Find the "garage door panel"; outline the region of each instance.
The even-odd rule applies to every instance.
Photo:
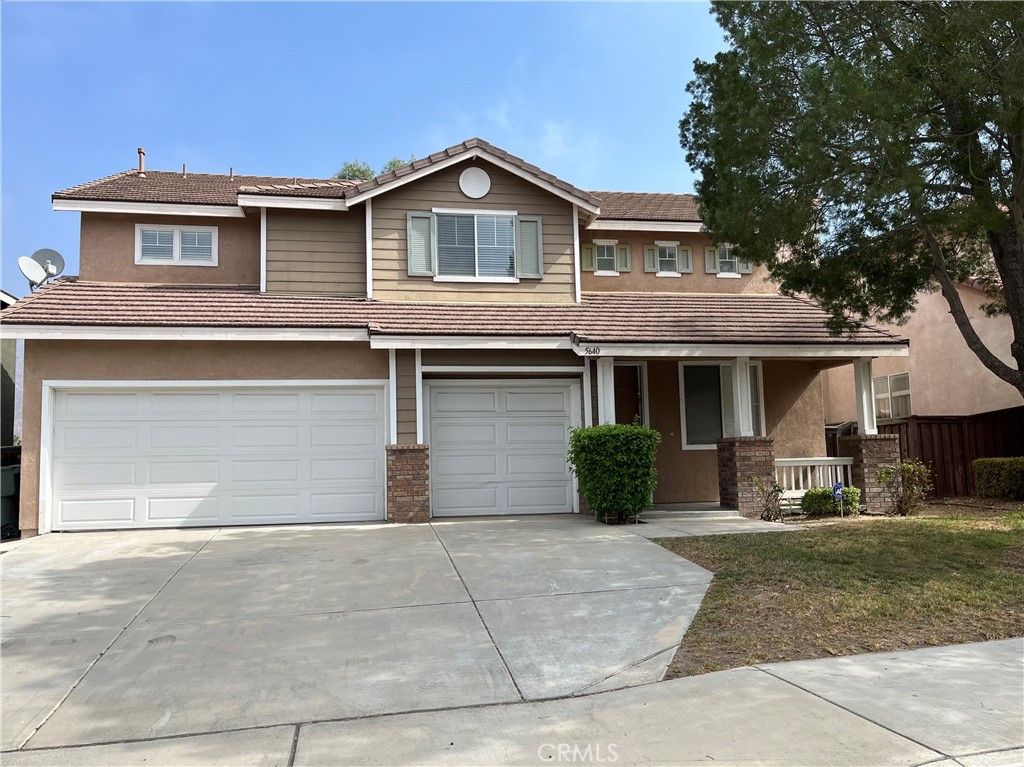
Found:
[[[312,447],[364,448],[371,447],[383,443],[383,424],[351,424],[347,423],[343,425],[313,425],[311,435]]]
[[[558,445],[568,447],[568,425],[564,420],[555,422],[549,421],[531,420],[527,422],[511,422],[505,424],[507,445]]]
[[[135,428],[99,427],[91,426],[69,426],[61,432],[61,437],[58,441],[58,448],[68,451],[76,451],[86,454],[91,454],[95,451],[122,450],[134,450],[137,446],[137,436]]]
[[[488,509],[498,507],[498,485],[483,486],[446,487],[439,488],[435,496],[439,508],[444,510],[448,513],[478,514],[483,513],[480,509]]]
[[[154,393],[150,399],[150,413],[155,416],[168,416],[180,418],[184,416],[191,418],[198,414],[215,415],[221,411],[221,395],[217,393],[170,393],[166,394]]]
[[[153,449],[219,449],[223,443],[222,427],[201,422],[194,422],[174,425],[160,424],[141,425],[139,431],[144,434],[148,431],[148,437],[147,444]]]
[[[438,390],[432,398],[432,410],[439,415],[452,414],[466,414],[495,413],[498,409],[498,393],[491,391],[465,390],[457,392]]]
[[[568,412],[569,406],[567,392],[551,391],[511,391],[506,393],[505,398],[506,406],[505,410],[509,413],[520,413],[531,415],[546,413],[553,413],[562,415]]]
[[[104,498],[101,499],[59,501],[58,508],[61,519],[70,522],[83,522],[95,526],[123,523],[129,523],[134,519],[135,503],[135,498]]]
[[[457,451],[440,453],[433,455],[431,460],[434,477],[440,481],[452,480],[457,482],[467,476],[471,476],[476,479],[483,478],[498,478],[498,464],[497,455],[492,455]]]
[[[55,408],[53,463],[51,467],[54,519],[53,530],[173,526],[249,524],[276,522],[375,520],[384,518],[385,428],[383,386],[331,388],[298,387],[284,391],[253,391],[255,387],[189,390],[158,389],[116,393],[136,403],[136,407],[113,415],[107,405],[99,415],[88,410],[92,402],[114,403],[101,392],[57,392]]]
[[[497,424],[458,420],[439,422],[435,417],[431,427],[431,444],[438,442],[445,445],[465,445],[469,444],[490,445],[494,444],[498,433]]]
[[[181,519],[186,519],[195,524],[204,523],[216,523],[220,516],[221,500],[217,497],[204,496],[190,497],[152,498],[147,499],[147,507],[146,520],[158,524],[164,524],[173,523]]]
[[[566,474],[565,451],[558,452],[546,451],[542,452],[520,453],[510,453],[505,455],[505,475],[509,478],[515,480],[561,480],[565,478]]]
[[[134,462],[115,463],[85,462],[74,462],[68,461],[58,466],[55,472],[55,481],[64,487],[81,488],[134,485],[137,467]]]
[[[148,483],[160,485],[215,483],[220,480],[220,461],[162,461],[157,459],[150,461],[148,465],[149,472]]]
[[[70,393],[63,401],[58,409],[58,414],[69,419],[77,419],[94,421],[103,419],[110,415],[134,415],[138,412],[139,404],[138,397],[131,393],[105,393],[84,392],[80,393]]]
[[[565,511],[566,507],[571,505],[570,488],[563,482],[558,483],[519,485],[510,485],[506,486],[508,513],[547,513]]]

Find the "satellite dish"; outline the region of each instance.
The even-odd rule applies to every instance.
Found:
[[[31,260],[43,267],[48,278],[55,277],[62,273],[65,267],[64,259],[58,251],[47,248],[43,248],[38,250],[31,255]]]
[[[44,267],[29,257],[20,257],[18,260],[19,269],[29,282],[31,290],[34,290],[49,278]]]

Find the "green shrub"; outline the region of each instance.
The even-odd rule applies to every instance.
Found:
[[[623,521],[626,517],[638,514],[651,503],[656,481],[655,459],[657,447],[661,440],[660,432],[638,425],[609,424],[597,426],[572,429],[567,460],[578,480],[579,488],[589,507],[601,521]]]
[[[898,464],[880,469],[876,474],[876,479],[881,483],[883,491],[891,503],[887,513],[891,515],[908,516],[914,513],[924,504],[925,496],[932,488],[930,469],[918,461],[907,459]]]
[[[981,497],[1003,498],[1014,500],[1024,500],[1024,458],[1015,457],[1013,458],[983,458],[974,460],[972,464],[975,480],[976,494]]]
[[[801,510],[809,516],[823,516],[840,514],[840,505],[831,488],[814,488],[807,491],[801,500]],[[853,515],[859,513],[860,491],[857,487],[845,487],[841,490],[843,503],[841,512],[845,515]]]
[[[783,490],[778,481],[773,478],[770,482],[766,482],[762,476],[755,476],[753,480],[754,488],[758,498],[758,502],[762,509],[760,518],[765,521],[782,521],[783,515],[782,504]]]

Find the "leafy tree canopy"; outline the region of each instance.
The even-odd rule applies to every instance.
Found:
[[[339,170],[334,174],[334,178],[350,180],[368,180],[380,175],[393,171],[415,160],[415,156],[411,156],[409,160],[403,160],[397,157],[393,158],[383,165],[379,173],[375,173],[373,169],[369,164],[359,160],[352,160],[345,162]]]
[[[901,321],[913,310],[917,292],[939,286],[968,345],[991,371],[1024,392],[1024,4],[954,2],[712,3],[712,12],[726,33],[729,48],[711,62],[695,61],[695,78],[687,87],[693,102],[680,124],[681,143],[699,179],[697,186],[705,223],[717,241],[731,242],[746,257],[767,266],[784,291],[811,294],[829,311],[837,334],[859,320]],[[1010,351],[1017,367],[1002,362],[975,334],[954,284],[977,276],[988,280],[993,310],[1009,315],[1014,336]]]

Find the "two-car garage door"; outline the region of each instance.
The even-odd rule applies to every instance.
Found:
[[[51,478],[52,530],[67,530],[374,520],[384,519],[384,496],[386,400],[384,387],[378,386],[260,386],[57,390],[53,403]]]

